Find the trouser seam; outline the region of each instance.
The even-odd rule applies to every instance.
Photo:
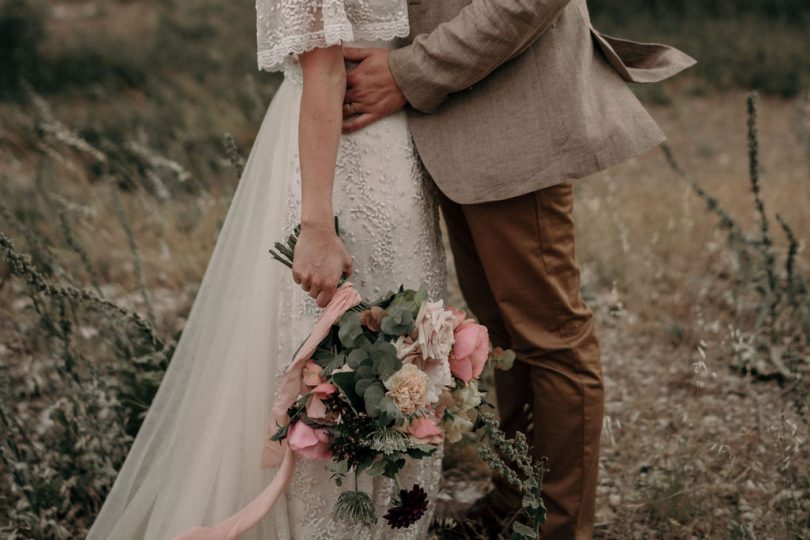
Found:
[[[587,423],[587,402],[584,382],[581,374],[576,373],[576,378],[582,398],[581,409],[582,419],[580,436],[581,458],[581,470],[578,476],[579,492],[575,523],[575,531],[578,531],[582,517],[582,510],[584,502],[584,478],[586,471],[586,463],[585,434]],[[534,193],[533,200],[535,212],[535,224],[537,228],[537,235],[539,246],[539,255],[543,268],[543,277],[546,283],[547,289],[551,289],[547,265],[545,260],[540,210],[538,199],[540,191]],[[569,347],[569,351],[572,356],[578,356],[575,344],[566,337],[562,329],[560,309],[559,303],[555,302],[554,309],[555,319],[557,326],[557,333],[560,338]]]

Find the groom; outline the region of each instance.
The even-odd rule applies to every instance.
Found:
[[[489,328],[494,345],[515,350],[518,360],[511,371],[496,373],[497,403],[505,431],[527,433],[536,457],[547,456],[549,471],[544,480],[544,497],[549,513],[542,531],[545,540],[588,539],[592,535],[604,397],[599,349],[591,312],[581,299],[579,273],[575,257],[571,181],[627,160],[664,141],[664,135],[624,82],[648,83],[663,80],[694,64],[694,59],[671,47],[627,41],[600,34],[591,26],[586,0],[408,0],[412,42],[398,49],[346,49],[346,59],[361,63],[349,73],[344,112],[344,132],[356,131],[408,105],[411,131],[422,161],[441,192],[441,201],[462,291],[474,315]],[[521,496],[501,479],[494,478],[495,490],[476,505],[478,513],[504,517],[521,506]]]

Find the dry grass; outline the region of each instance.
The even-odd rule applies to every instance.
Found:
[[[578,203],[579,249],[586,289],[593,291],[600,317],[607,390],[607,411],[598,517],[601,538],[755,538],[795,538],[808,534],[809,489],[808,480],[808,427],[789,404],[779,385],[754,382],[729,369],[733,321],[728,305],[736,301],[730,282],[734,267],[715,222],[681,179],[667,168],[662,153],[654,152],[581,184]],[[682,161],[748,230],[756,229],[747,173],[744,94],[737,93],[679,102],[679,106],[654,110]],[[792,129],[798,111],[795,103],[767,99],[759,108],[764,194],[769,211],[781,213],[806,240],[810,227],[810,216],[800,201],[810,201],[810,179],[803,142]],[[801,262],[807,269],[808,253],[802,248]],[[612,283],[618,293],[604,297]]]

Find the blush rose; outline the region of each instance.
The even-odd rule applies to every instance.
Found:
[[[287,439],[290,449],[304,457],[309,459],[320,460],[328,460],[332,458],[332,453],[329,449],[329,439],[328,430],[324,428],[315,429],[301,421],[297,421],[290,427]]]
[[[455,331],[454,342],[449,362],[452,374],[466,383],[479,377],[489,356],[489,340],[487,328],[468,320],[458,326]]]

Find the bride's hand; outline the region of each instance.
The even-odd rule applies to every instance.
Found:
[[[352,259],[339,237],[335,233],[334,226],[330,224],[325,226],[303,225],[295,248],[293,264],[293,278],[317,303],[321,307],[325,307],[335,294],[338,282],[342,274],[349,278],[352,272]]]

